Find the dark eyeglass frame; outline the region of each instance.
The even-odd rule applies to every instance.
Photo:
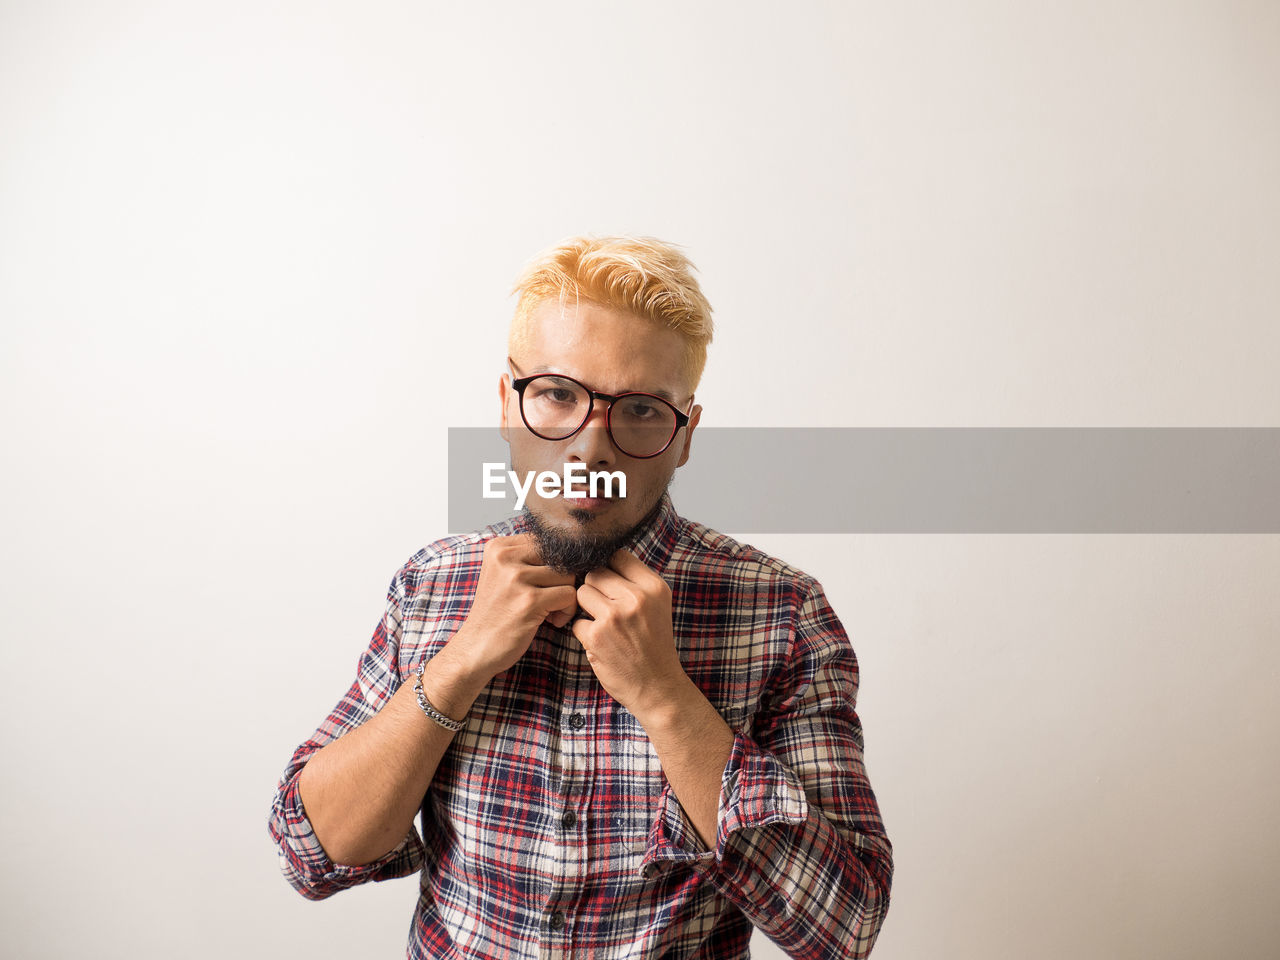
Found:
[[[634,391],[613,395],[593,390],[575,378],[560,373],[540,373],[531,376],[511,379],[511,386],[518,393],[521,417],[527,429],[539,438],[551,441],[560,441],[568,439],[581,431],[591,417],[597,400],[608,403],[605,413],[605,427],[610,440],[619,451],[634,459],[652,459],[666,452],[680,430],[690,422],[690,416],[662,397],[639,391]],[[525,390],[531,382],[542,377],[552,377],[572,383],[581,388],[588,397],[588,408],[582,420],[574,429],[562,436],[551,436],[541,433],[530,425],[524,411]],[[619,444],[613,434],[611,424],[611,415],[613,404],[626,397],[642,397],[656,401],[668,407],[675,416],[675,427],[661,448],[652,454],[638,455],[630,453]],[[514,365],[509,358],[508,363],[512,374],[516,373]],[[690,411],[694,400],[691,396],[689,403]]]

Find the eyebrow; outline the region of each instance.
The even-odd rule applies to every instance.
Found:
[[[672,406],[677,406],[675,395],[664,389],[628,389],[620,392],[614,396],[626,393],[642,393],[661,398],[672,404]],[[549,375],[569,377],[573,379],[578,379],[571,374],[556,370],[549,366],[539,367],[535,365],[531,368],[537,371],[537,373],[526,374],[527,376],[542,375]]]

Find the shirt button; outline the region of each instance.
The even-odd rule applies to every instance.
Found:
[[[648,880],[654,878],[659,872],[661,868],[657,862],[651,862],[644,865],[641,872],[644,879]]]
[[[579,730],[585,727],[586,723],[586,719],[584,715],[580,713],[576,713],[570,716],[569,724],[572,729]]]
[[[557,931],[561,930],[565,925],[565,918],[562,912],[556,910],[549,918],[548,922],[551,929]]]
[[[567,811],[562,815],[561,822],[562,826],[566,829],[570,829],[574,827],[577,821],[577,817],[573,811]]]

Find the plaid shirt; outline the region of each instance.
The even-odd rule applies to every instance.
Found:
[[[377,862],[357,867],[334,865],[317,840],[298,796],[299,772],[314,751],[370,718],[462,624],[472,603],[486,539],[525,530],[520,516],[470,535],[445,538],[417,553],[392,579],[387,607],[348,691],[312,737],[297,749],[279,784],[269,823],[287,880],[304,896],[318,900],[353,885],[423,872],[407,955],[416,958],[746,958],[753,923],[796,960],[864,956],[871,950],[889,904],[892,851],[864,768],[862,729],[854,707],[859,670],[848,637],[814,579],[766,554],[678,516],[665,495],[658,517],[631,548],[672,587],[674,633],[684,668],[736,734],[723,777],[714,850],[704,846],[665,780],[658,756],[635,718],[602,689],[571,631],[543,622],[527,653],[479,696],[440,764],[421,807],[421,826]]]

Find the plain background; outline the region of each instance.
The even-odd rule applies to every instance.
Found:
[[[700,395],[706,424],[754,426],[1280,426],[1280,6],[1269,0],[706,3],[0,2],[0,321],[4,762],[0,798],[0,953],[13,958],[369,958],[402,956],[415,881],[369,886],[314,905],[280,879],[265,820],[281,767],[347,686],[397,566],[446,529],[442,460],[447,427],[493,422],[512,278],[530,254],[574,232],[646,232],[686,245],[720,323]],[[1268,958],[1280,952],[1280,643],[1280,536],[904,536],[746,538],[819,576],[851,634],[862,666],[867,762],[895,847],[898,875],[876,958]]]

